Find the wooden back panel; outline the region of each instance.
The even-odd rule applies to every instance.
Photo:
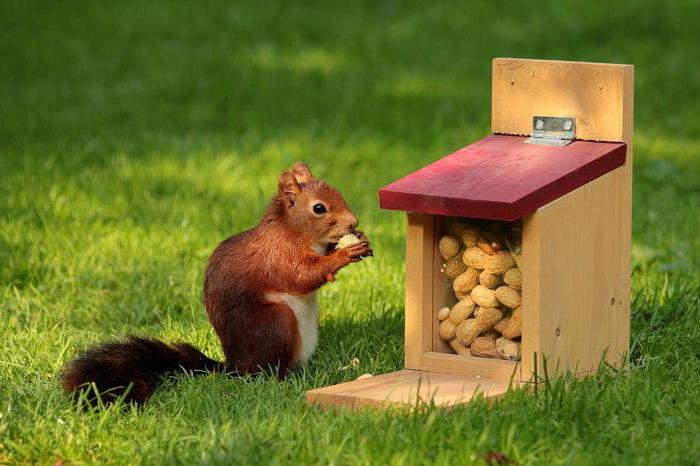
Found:
[[[627,114],[626,108],[631,104],[631,96],[627,93],[634,66],[607,64],[557,61],[498,58],[493,60],[492,89],[492,133],[530,135],[532,128],[532,117],[536,115],[547,116],[567,116],[576,118],[578,139],[601,141],[628,142],[626,131],[631,122],[631,113]],[[630,116],[630,121],[626,121],[626,116]]]
[[[496,133],[526,135],[531,133],[533,116],[572,116],[577,120],[577,138],[598,141],[627,142],[626,162],[623,166],[542,207],[524,220],[523,251],[523,346],[522,376],[525,381],[535,372],[534,359],[538,359],[538,375],[542,377],[542,356],[547,358],[550,373],[571,369],[579,373],[593,372],[603,357],[609,362],[617,363],[629,348],[632,172],[633,96],[633,66],[624,65],[509,59],[494,59],[493,64],[492,131]]]

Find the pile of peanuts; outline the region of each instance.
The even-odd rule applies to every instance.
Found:
[[[521,229],[518,223],[495,222],[467,223],[461,219],[453,219],[447,234],[440,238],[438,247],[444,262],[441,270],[450,279],[458,302],[452,307],[444,307],[438,311],[439,326],[438,331],[440,338],[449,342],[450,347],[458,354],[501,359],[520,360],[522,282],[521,271],[517,264],[521,254]]]

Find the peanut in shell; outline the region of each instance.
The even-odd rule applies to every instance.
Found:
[[[471,355],[481,357],[501,359],[502,357],[500,352],[496,348],[496,338],[493,336],[483,336],[483,335],[474,339],[470,347],[470,351]]]
[[[473,302],[478,305],[487,308],[497,307],[499,303],[496,298],[495,291],[488,288],[482,285],[476,285],[471,291],[470,296]]]
[[[463,263],[461,257],[456,256],[447,260],[443,267],[442,271],[448,278],[453,280],[460,275],[466,271],[468,267]]]
[[[453,284],[453,288],[456,293],[460,293],[461,295],[465,295],[472,291],[473,288],[478,285],[479,273],[476,269],[468,268],[465,272],[461,274],[454,280]]]
[[[500,330],[501,334],[505,337],[512,340],[513,339],[521,336],[522,332],[521,307],[514,310],[511,316],[508,321],[503,324]]]
[[[494,292],[496,300],[505,306],[512,309],[518,308],[521,304],[522,300],[520,293],[512,288],[506,285],[497,288]]]
[[[515,265],[515,263],[509,251],[501,251],[491,255],[485,254],[481,259],[476,261],[481,266],[480,268],[494,274],[503,274]],[[463,259],[465,264],[466,260]],[[466,257],[466,250],[465,255]]]
[[[504,275],[504,282],[509,286],[514,289],[518,291],[522,291],[522,275],[520,269],[516,267],[507,270]]]
[[[450,235],[446,235],[439,239],[438,248],[440,253],[443,259],[447,260],[457,255],[460,249],[460,243],[458,239]]]
[[[503,359],[514,360],[520,360],[520,342],[515,342],[511,340],[504,337],[496,339],[496,349],[497,351]]]
[[[454,338],[456,334],[456,329],[454,325],[448,320],[443,320],[438,327],[438,333],[440,337],[444,340],[450,340]]]
[[[468,247],[465,251],[462,257],[464,264],[475,269],[481,270],[484,269],[485,259],[490,256],[478,247]]]
[[[444,307],[440,309],[439,308],[437,315],[438,320],[442,321],[447,319],[449,317],[450,313],[450,308],[448,307]]]
[[[476,318],[468,319],[457,326],[456,331],[456,339],[462,344],[469,347],[475,339],[482,333],[492,328],[494,324],[500,320],[503,314],[499,309],[493,308],[488,308],[482,310]]]
[[[494,289],[501,285],[503,281],[500,275],[493,274],[489,272],[484,270],[479,275],[479,283],[490,289]]]
[[[473,313],[475,306],[471,299],[467,297],[467,298],[458,302],[454,305],[450,311],[449,315],[449,319],[455,326],[459,324],[466,319]]]

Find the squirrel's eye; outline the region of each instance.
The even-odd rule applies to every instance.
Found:
[[[322,214],[327,212],[327,210],[326,208],[323,204],[319,203],[318,203],[313,206],[313,212],[316,214]]]

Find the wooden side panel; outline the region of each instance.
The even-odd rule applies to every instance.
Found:
[[[619,222],[616,241],[619,246],[621,260],[618,271],[618,286],[619,298],[616,303],[618,308],[616,325],[619,337],[611,348],[613,354],[625,353],[629,351],[631,313],[630,309],[631,295],[631,256],[632,234],[632,194],[633,172],[633,132],[634,98],[634,69],[627,69],[624,76],[622,120],[623,120],[623,141],[627,143],[626,163],[612,173],[615,190],[614,194],[620,203]]]
[[[351,408],[372,407],[385,408],[394,405],[406,405],[420,407],[425,403],[443,407],[448,407],[470,402],[478,393],[487,398],[501,398],[511,387],[508,381],[484,380],[474,377],[406,370],[391,373],[308,391],[306,396],[308,404],[328,408]]]
[[[624,116],[627,112],[631,97],[628,93],[633,69],[632,65],[625,65],[556,61],[498,58],[493,60],[492,77],[492,133],[530,135],[532,127],[532,117],[536,115],[576,117],[577,126],[577,138],[587,140],[629,142],[628,128]]]
[[[434,242],[433,226],[434,222],[432,215],[407,213],[406,267],[405,290],[405,368],[410,369],[419,369],[421,355],[425,352],[432,350],[432,314],[431,309],[433,304]]]
[[[617,304],[629,292],[622,287],[619,275],[624,263],[629,264],[629,257],[625,256],[620,243],[621,203],[614,173],[610,173],[539,210],[533,215],[525,219],[523,243],[523,376],[527,379],[534,370],[534,354],[538,354],[538,375],[544,376],[542,357],[546,357],[549,375],[572,369],[577,373],[595,370],[603,357],[611,363],[618,362],[629,345],[629,310]]]
[[[522,314],[521,359],[521,381],[529,381],[536,372],[537,364],[535,359],[539,354],[544,333],[541,329],[541,306],[540,285],[542,245],[540,228],[541,224],[535,217],[537,213],[526,217],[522,220],[523,234],[522,243],[523,251],[519,265],[522,276],[522,299],[521,310]],[[577,195],[575,191],[566,197]],[[578,190],[586,189],[582,187]]]

